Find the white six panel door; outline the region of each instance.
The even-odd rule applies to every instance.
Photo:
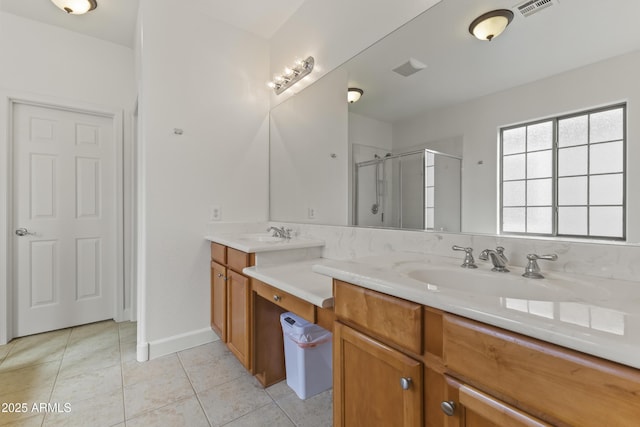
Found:
[[[16,230],[14,250],[14,287],[16,319],[15,336],[22,336],[107,319],[114,318],[115,302],[117,241],[116,184],[116,149],[114,140],[112,118],[28,104],[14,104],[13,116],[14,184],[14,225]]]

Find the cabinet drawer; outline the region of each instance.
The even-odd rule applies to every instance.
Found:
[[[279,289],[271,286],[258,280],[252,279],[252,285],[253,291],[263,298],[282,308],[295,314],[309,321],[314,323],[316,322],[315,307],[314,305]]]
[[[212,242],[211,245],[211,258],[215,261],[220,264],[226,264],[227,259],[227,247],[218,243]]]
[[[416,354],[422,354],[423,346],[423,313],[421,305],[334,279],[334,310],[337,317],[367,330],[367,332]]]
[[[444,319],[444,362],[451,375],[462,378],[489,393],[504,397],[527,412],[554,423],[579,426],[634,425],[640,417],[640,400],[637,393],[640,388],[640,371],[621,365],[473,321],[447,314]]]
[[[250,254],[228,247],[227,250],[227,263],[228,267],[237,272],[242,273],[242,269],[246,267],[252,266],[254,264],[253,259],[255,254]]]

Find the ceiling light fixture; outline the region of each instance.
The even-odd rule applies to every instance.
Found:
[[[314,58],[311,56],[304,60],[298,60],[293,67],[288,67],[284,69],[283,74],[274,76],[274,79],[268,83],[269,87],[273,88],[276,94],[280,94],[307,75],[313,70],[314,64]]]
[[[500,9],[485,13],[474,20],[469,27],[469,32],[477,38],[481,40],[485,40],[490,41],[502,33],[512,20],[514,16],[513,12],[507,9]]]
[[[97,5],[96,0],[52,0],[53,3],[59,8],[69,14],[80,15],[96,9]]]
[[[350,87],[348,90],[347,99],[349,103],[354,103],[358,101],[361,97],[363,95],[363,91],[362,89]]]

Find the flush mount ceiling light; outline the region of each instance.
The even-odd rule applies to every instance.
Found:
[[[474,20],[469,27],[469,32],[477,38],[481,40],[490,41],[502,33],[513,19],[514,15],[510,10],[504,9],[500,9],[485,13]]]
[[[363,94],[363,90],[358,88],[355,88],[351,87],[353,88],[348,88],[348,90],[347,99],[349,103],[354,103],[358,101],[361,97]]]
[[[96,0],[51,0],[57,7],[69,14],[81,15],[93,10],[98,6]]]
[[[274,89],[276,94],[280,94],[307,75],[313,70],[314,64],[314,58],[310,55],[306,60],[297,60],[293,67],[289,68],[290,67],[285,68],[283,74],[274,76],[273,81],[269,82],[268,86]]]

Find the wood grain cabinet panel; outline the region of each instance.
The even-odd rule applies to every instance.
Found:
[[[251,319],[250,315],[251,311],[250,302],[250,283],[248,278],[233,271],[227,269],[227,343],[228,347],[245,367],[249,370],[251,369],[250,362],[250,331]]]
[[[348,323],[352,323],[364,329],[369,333],[416,354],[422,354],[423,348],[423,314],[422,305],[337,280],[334,280],[334,309],[336,317],[344,320]]]
[[[446,427],[551,427],[551,425],[539,419],[476,389],[447,376],[446,381],[446,403],[452,411],[444,418]]]
[[[212,260],[220,264],[226,265],[227,259],[227,247],[218,243],[212,242],[211,245],[211,256]]]
[[[381,343],[337,321],[334,325],[334,426],[339,427],[372,426],[417,427],[422,426],[423,420],[422,402],[423,398],[423,367],[421,363],[388,346]]]
[[[444,360],[448,371],[453,375],[476,387],[552,424],[586,427],[619,426],[638,425],[640,418],[640,371],[618,364],[453,315],[446,314],[444,320]]]
[[[210,297],[211,303],[210,313],[211,317],[211,327],[218,335],[223,342],[227,342],[227,330],[226,326],[227,318],[227,288],[226,267],[215,262],[211,262],[211,293]]]

